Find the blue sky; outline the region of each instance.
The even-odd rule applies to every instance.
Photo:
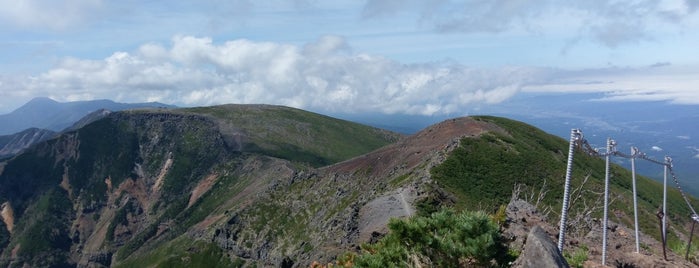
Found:
[[[217,0],[205,1],[0,0],[0,103],[0,113],[10,112],[35,96],[46,96],[62,101],[109,99],[125,102],[157,101],[184,106],[208,105],[226,103],[265,103],[286,105],[327,113],[370,113],[424,115],[461,114],[476,106],[497,105],[520,94],[601,93],[599,100],[616,101],[660,101],[688,105],[699,105],[699,30],[699,0],[554,1],[495,0],[489,1],[464,0],[275,1]]]

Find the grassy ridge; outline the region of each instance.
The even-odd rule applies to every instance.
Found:
[[[506,129],[508,133],[488,132],[480,138],[465,138],[442,165],[436,167],[432,170],[433,178],[454,194],[459,200],[457,206],[469,209],[486,209],[493,212],[499,205],[508,203],[515,184],[525,184],[531,189],[540,189],[546,185],[544,190],[548,191],[542,203],[551,208],[556,222],[561,207],[568,146],[567,141],[520,122],[503,118],[482,116],[476,119],[494,123]],[[616,211],[620,213],[611,213],[610,219],[632,227],[633,223],[631,173],[618,165],[612,165],[610,180],[610,196],[613,201],[610,206],[610,211]],[[658,238],[656,211],[662,204],[662,184],[645,177],[637,176],[637,188],[639,204],[639,224],[645,233]],[[574,161],[572,188],[580,187],[585,176],[589,175],[590,179],[584,187],[588,191],[582,195],[589,203],[601,197],[595,193],[602,193],[604,188],[605,167],[604,160],[577,152]],[[683,226],[689,222],[690,211],[679,193],[673,185],[669,185],[668,198],[669,220],[680,230],[686,230]],[[577,203],[570,210],[572,214],[582,209],[582,203]],[[602,209],[593,211],[593,217],[602,218]],[[699,204],[696,199],[691,199],[695,207]]]
[[[199,114],[209,115],[221,120],[226,127],[243,131],[250,139],[244,150],[295,161],[308,163],[317,167],[339,162],[363,154],[397,140],[401,136],[397,134],[367,126],[293,108],[264,105],[224,105],[219,106],[184,109],[184,111]]]
[[[505,119],[492,117],[479,117],[478,120],[493,122],[506,129],[509,133],[488,132],[477,138],[465,138],[461,140],[461,145],[448,157],[444,163],[432,170],[433,178],[455,193],[460,201],[459,205],[471,209],[483,208],[494,211],[499,205],[508,203],[514,185],[520,183],[536,188],[541,187],[546,179],[551,191],[547,197],[550,203],[562,196],[562,183],[559,178],[564,177],[565,167],[565,158],[564,151],[567,146],[562,139],[547,134],[533,127]]]

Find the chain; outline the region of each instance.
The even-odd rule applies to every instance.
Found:
[[[691,204],[688,197],[687,196],[680,185],[676,175],[673,170],[671,164],[667,164],[668,168],[669,171],[678,190],[692,212],[692,219],[698,222],[699,218],[695,210]]]
[[[600,153],[598,149],[592,147],[587,140],[583,138],[582,133],[579,129],[572,129],[571,136],[567,169],[566,174],[564,201],[562,214],[558,248],[561,252],[564,242],[565,226],[568,197],[569,182],[572,163],[573,147],[576,146],[583,152],[594,157],[606,157],[606,166],[605,183],[603,237],[602,264],[605,265],[606,259],[607,233],[608,190],[609,186],[610,167],[609,164],[610,156],[614,156],[631,159],[632,164],[632,168],[634,199],[634,212],[636,231],[636,251],[639,251],[637,210],[636,199],[636,191],[634,159],[639,158],[665,167],[665,171],[663,191],[663,206],[657,215],[660,222],[664,259],[667,260],[666,249],[666,224],[665,219],[666,211],[667,183],[667,174],[670,173],[677,188],[692,213],[691,217],[693,221],[692,233],[694,229],[694,223],[699,222],[699,218],[689,199],[680,185],[676,175],[673,170],[672,159],[666,155],[665,162],[661,162],[648,157],[645,153],[640,152],[637,147],[632,147],[630,155],[622,153],[616,150],[616,141],[609,139],[607,141],[607,147],[605,153]],[[691,233],[689,242],[687,249],[691,248]]]
[[[635,158],[642,159],[652,163],[664,166],[667,166],[670,173],[672,177],[676,187],[679,191],[684,200],[692,212],[692,216],[691,216],[694,221],[699,222],[699,216],[696,212],[691,203],[686,193],[683,191],[678,179],[672,167],[671,163],[662,162],[649,157],[644,153],[637,151],[632,155],[625,154],[615,150],[608,152],[604,153],[600,153],[598,149],[593,148],[585,138],[578,142],[583,152],[591,156],[604,157],[608,155],[612,155],[628,159]]]
[[[668,165],[671,169],[671,165],[666,164],[668,163],[658,161],[648,157],[648,156],[642,153],[637,157],[639,158],[656,164],[661,165]]]
[[[608,155],[612,155],[616,153],[616,149],[609,152],[601,153],[600,153],[598,149],[593,148],[588,142],[586,139],[582,139],[579,144],[579,147],[587,154],[591,156],[600,157],[605,157]]]

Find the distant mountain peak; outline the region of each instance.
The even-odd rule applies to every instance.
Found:
[[[28,128],[34,127],[56,131],[60,131],[72,125],[88,114],[102,109],[116,111],[139,108],[158,107],[170,108],[175,106],[158,103],[118,103],[108,99],[66,102],[60,102],[48,97],[36,97],[17,109],[8,114],[0,115],[0,135],[6,135],[18,132]]]
[[[32,112],[34,110],[49,107],[55,107],[61,104],[57,101],[47,97],[36,97],[31,100],[23,105],[12,112],[10,113],[12,114],[16,114]]]
[[[48,102],[53,103],[57,103],[59,102],[51,98],[47,97],[35,97],[26,104],[33,103],[46,103]]]

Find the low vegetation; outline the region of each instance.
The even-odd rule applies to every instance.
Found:
[[[586,245],[581,245],[581,246],[575,249],[572,253],[567,251],[563,254],[570,267],[579,268],[583,268],[584,266],[583,267],[584,262],[588,260],[588,254],[589,250]]]
[[[690,250],[687,249],[688,245],[685,241],[677,240],[670,241],[668,244],[668,248],[672,251],[679,256],[685,257],[686,256],[689,261],[699,266],[699,245],[697,245],[696,237],[695,237],[692,244]]]
[[[444,209],[427,216],[418,216],[406,219],[391,219],[388,225],[390,232],[374,244],[362,244],[362,252],[358,254],[347,253],[339,258],[335,263],[324,266],[316,262],[311,267],[462,267],[479,267],[506,266],[515,259],[501,239],[500,226],[493,220],[494,216],[490,216],[483,212],[463,211],[458,213],[450,209]]]
[[[241,267],[245,262],[239,259],[231,260],[223,250],[214,244],[201,241],[194,241],[184,238],[178,238],[167,243],[163,246],[155,250],[149,255],[145,257],[134,258],[128,261],[116,265],[116,267],[124,268],[131,267]]]

